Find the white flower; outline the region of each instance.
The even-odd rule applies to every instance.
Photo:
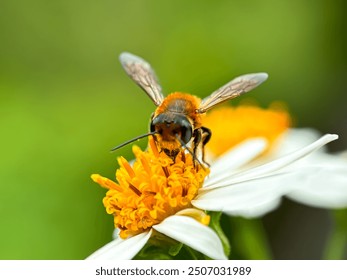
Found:
[[[131,259],[142,249],[153,233],[157,231],[182,243],[214,259],[226,259],[221,242],[215,232],[203,223],[203,210],[220,211],[230,215],[240,215],[248,217],[260,216],[273,209],[278,205],[282,196],[297,190],[298,186],[287,182],[297,182],[296,175],[305,175],[302,171],[290,167],[300,160],[326,144],[338,138],[338,135],[327,134],[316,141],[279,158],[252,168],[243,168],[257,158],[267,148],[267,140],[263,138],[256,138],[245,141],[220,157],[212,163],[210,175],[205,180],[202,187],[198,188],[198,192],[192,196],[191,205],[196,208],[189,208],[174,212],[158,222],[131,235],[124,239],[118,238],[112,241],[88,257],[88,259]],[[122,187],[99,175],[94,175],[94,180],[113,191]],[[126,172],[117,172],[127,175],[132,174],[136,177],[137,167],[135,162],[134,169]],[[111,214],[112,208],[107,200],[106,207]],[[138,187],[145,187],[141,183]],[[139,194],[138,188],[135,192]],[[127,171],[128,166],[124,165]],[[141,157],[137,154],[137,158]]]

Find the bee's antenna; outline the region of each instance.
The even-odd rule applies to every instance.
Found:
[[[113,152],[120,148],[121,148],[126,145],[136,141],[137,140],[141,139],[145,137],[147,137],[151,135],[157,134],[159,132],[155,131],[154,132],[150,132],[136,137],[121,144],[111,149],[110,151]]]

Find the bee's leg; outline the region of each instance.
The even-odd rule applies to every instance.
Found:
[[[198,152],[198,148],[200,144],[201,142],[202,144],[202,137],[201,130],[199,129],[195,129],[193,132],[193,138],[192,136],[193,140],[192,145],[193,153],[197,159],[198,155],[199,157]]]
[[[205,127],[200,127],[202,128],[195,129],[193,135],[194,139],[193,144],[194,145],[193,149],[195,156],[199,150],[201,154],[201,161],[208,166],[211,166],[205,161],[204,156],[205,158],[205,153],[204,149],[206,144],[207,144],[211,137],[211,130]]]
[[[205,160],[205,146],[209,141],[211,139],[212,133],[210,129],[205,127],[201,127],[202,133],[202,161],[209,166],[210,166]]]
[[[181,147],[185,149],[188,153],[190,153],[193,158],[193,161],[194,167],[196,162],[200,165],[203,166],[201,162],[197,157],[195,152],[195,148],[193,148],[193,151],[188,147],[187,146],[179,136],[179,135],[175,134],[177,135],[175,135],[177,140],[178,140],[181,145]],[[195,138],[194,139],[195,141]]]
[[[205,127],[201,127],[200,129],[202,130],[202,141],[204,146],[208,143],[211,138],[212,134],[211,130],[210,129]]]

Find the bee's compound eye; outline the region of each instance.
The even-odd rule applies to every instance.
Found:
[[[165,116],[162,114],[161,114],[157,116],[151,120],[150,125],[150,132],[156,132],[160,133],[160,131],[156,130],[156,126],[160,125],[160,124],[164,123],[165,120],[164,119]]]
[[[193,133],[193,129],[192,125],[188,120],[186,116],[182,115],[177,115],[174,122],[176,124],[177,128],[178,131],[172,133],[176,134],[180,134],[179,135],[182,141],[186,144],[191,140]]]
[[[192,128],[191,124],[189,123],[186,124],[182,126],[181,127],[181,137],[182,141],[186,144],[191,140],[193,131]]]
[[[150,132],[155,132],[155,124],[154,126],[153,121],[151,121],[150,124]]]

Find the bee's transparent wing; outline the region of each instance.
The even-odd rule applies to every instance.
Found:
[[[203,113],[211,108],[216,105],[227,100],[232,99],[242,94],[250,91],[259,85],[263,82],[268,78],[268,74],[264,73],[254,73],[252,74],[248,74],[240,76],[234,79],[214,92],[209,96],[203,99],[198,110],[197,109],[198,113]]]
[[[164,97],[161,91],[161,87],[158,82],[157,78],[153,70],[148,62],[137,56],[126,52],[120,54],[119,58],[122,65],[127,74],[143,89],[152,100],[157,107],[163,102]]]

